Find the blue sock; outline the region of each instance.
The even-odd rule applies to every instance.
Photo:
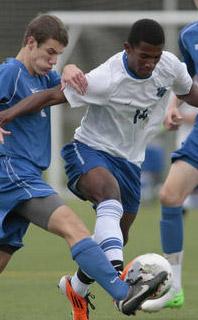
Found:
[[[166,207],[162,206],[161,210],[161,214],[162,214],[160,223],[161,239],[162,248],[164,253],[169,254],[182,251],[183,247],[183,220],[182,207]]]
[[[78,264],[83,271],[89,276],[97,281],[115,300],[123,300],[127,295],[129,289],[128,284],[121,280],[120,279],[116,271],[110,262],[109,262],[104,253],[97,243],[90,238],[85,238],[74,245],[71,249],[72,257]]]

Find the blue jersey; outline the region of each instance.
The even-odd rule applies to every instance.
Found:
[[[50,165],[51,147],[50,108],[45,106],[45,108],[38,112],[19,117],[15,119],[10,123],[5,126],[5,130],[9,130],[13,133],[9,136],[5,136],[4,141],[4,145],[0,144],[0,155],[4,155],[14,157],[27,159],[42,170],[46,169]],[[6,62],[0,65],[0,111],[11,107],[26,97],[34,93],[54,86],[60,84],[60,75],[55,71],[50,71],[47,75],[41,76],[36,75],[34,76],[29,73],[24,64],[14,58],[6,59]]]
[[[185,64],[186,63],[189,74],[193,77],[197,74],[198,74],[198,22],[194,22],[194,23],[189,24],[182,29],[179,36],[179,46],[184,59]]]
[[[180,33],[179,39],[179,43],[180,49],[189,72],[192,78],[193,77],[198,74],[198,21],[193,23],[189,24],[182,29]],[[197,141],[198,133],[198,117],[197,115],[193,128],[190,133],[182,144],[180,148],[173,152],[171,157],[173,162],[180,159],[183,161],[187,162],[198,170],[198,139]]]

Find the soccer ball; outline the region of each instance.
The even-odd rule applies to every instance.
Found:
[[[168,292],[172,284],[172,279],[173,277],[171,265],[169,263],[167,259],[160,255],[155,253],[146,253],[148,254],[141,255],[137,257],[130,262],[128,264],[125,268],[122,275],[122,279],[126,281],[126,280],[130,280],[135,281],[141,276],[144,281],[148,280],[153,278],[152,277],[157,275],[158,273],[162,271],[166,271],[168,275],[166,280],[165,281],[158,289],[158,290],[155,295],[151,297],[152,299],[161,297],[163,295]]]

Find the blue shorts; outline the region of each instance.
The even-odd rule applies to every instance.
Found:
[[[77,181],[81,175],[86,173],[90,170],[96,167],[103,167],[110,171],[117,180],[120,188],[122,203],[125,213],[132,213],[136,214],[138,210],[140,202],[140,177],[141,169],[132,163],[122,158],[113,156],[105,152],[98,150],[96,150],[78,141],[74,141],[73,143],[68,144],[63,147],[61,154],[65,162],[65,167],[66,173],[68,177],[68,188],[81,199],[85,200],[81,194],[76,188]]]
[[[32,163],[25,159],[6,157],[8,156],[0,156],[0,245],[9,245],[20,248],[22,245],[23,247],[22,239],[28,227],[29,222],[22,217],[14,214],[14,211],[12,211],[16,206],[25,200],[37,197],[45,197],[54,194],[55,192],[47,183],[42,180],[41,175],[42,174],[41,170],[33,165]]]
[[[177,150],[171,154],[171,158],[172,162],[176,161],[177,160],[181,160],[187,162],[191,165],[197,169],[198,169],[198,117],[197,115],[195,124],[192,130],[186,139],[182,144],[181,148]]]

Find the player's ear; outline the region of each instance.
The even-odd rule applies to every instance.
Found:
[[[29,36],[27,40],[27,44],[26,44],[29,48],[31,51],[35,46],[36,44],[37,46],[37,43],[34,37],[33,36]]]
[[[127,53],[129,53],[131,49],[131,45],[127,42],[124,43],[124,48]]]

